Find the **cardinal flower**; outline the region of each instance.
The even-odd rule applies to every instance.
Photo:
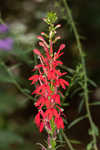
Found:
[[[70,86],[69,85],[68,81],[65,80],[61,77],[66,74],[68,73],[64,72],[62,73],[58,67],[64,63],[58,59],[63,54],[62,50],[65,48],[65,44],[61,44],[57,52],[55,54],[54,51],[54,44],[52,39],[50,39],[49,44],[46,41],[43,36],[38,36],[39,41],[40,39],[39,45],[43,48],[44,52],[40,52],[40,50],[36,49],[33,50],[34,54],[37,55],[40,61],[40,64],[36,65],[33,70],[39,72],[34,75],[33,75],[28,79],[32,81],[32,85],[36,84],[36,89],[31,93],[37,95],[38,97],[37,101],[35,103],[35,107],[37,107],[38,111],[38,113],[35,118],[35,122],[38,128],[40,128],[40,131],[41,133],[44,127],[47,129],[48,129],[47,124],[48,121],[49,127],[51,130],[51,122],[53,121],[57,130],[61,129],[60,128],[64,129],[64,123],[61,115],[62,110],[61,105],[61,96],[60,98],[61,93],[60,88],[66,89],[66,86]],[[46,35],[44,32],[42,35]],[[51,32],[50,35],[51,37]]]

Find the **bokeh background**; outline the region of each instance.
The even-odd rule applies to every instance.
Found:
[[[46,132],[40,133],[34,123],[34,117],[37,112],[36,108],[34,108],[34,97],[31,96],[32,88],[28,79],[32,74],[31,70],[33,69],[37,58],[33,55],[32,50],[33,48],[37,47],[37,41],[36,37],[42,32],[48,30],[47,25],[43,22],[42,18],[46,16],[47,12],[52,10],[56,12],[59,18],[57,22],[61,24],[62,28],[57,33],[61,35],[62,39],[61,41],[65,42],[66,44],[65,54],[62,59],[65,65],[70,68],[74,68],[77,63],[77,58],[78,54],[75,39],[68,22],[65,16],[66,12],[62,3],[60,4],[55,0],[4,0],[0,0],[0,11],[1,19],[8,25],[9,29],[8,33],[0,33],[0,39],[5,37],[9,37],[13,39],[13,46],[11,50],[6,50],[0,49],[0,150],[37,150],[41,148],[35,143],[45,143],[46,136]],[[69,5],[72,11],[73,16],[75,20],[80,36],[82,37],[81,40],[86,57],[86,63],[88,75],[97,85],[97,88],[89,87],[91,91],[90,97],[90,101],[100,101],[100,51],[100,0],[83,0],[68,0]],[[82,121],[79,125],[72,128],[66,133],[70,136],[68,137],[78,140],[83,144],[77,145],[77,149],[82,150],[84,149],[84,145],[87,143],[88,137],[88,130],[89,126],[88,121]],[[78,116],[78,112],[77,110],[79,103],[79,99],[77,95],[72,98],[67,99],[67,102],[69,102],[69,106],[65,108],[65,113],[67,114],[68,122],[70,122]],[[98,127],[100,127],[100,121],[99,117],[100,109],[99,105],[92,108],[91,111],[95,122]],[[67,149],[66,148],[61,149]]]

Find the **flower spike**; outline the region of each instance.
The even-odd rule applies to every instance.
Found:
[[[45,128],[48,133],[48,139],[52,137],[52,138],[56,139],[57,131],[60,129],[64,129],[64,124],[62,116],[63,112],[61,107],[62,103],[61,97],[63,96],[62,91],[61,93],[60,88],[66,89],[67,85],[68,87],[69,85],[68,81],[65,80],[61,77],[66,74],[68,73],[64,72],[62,73],[58,67],[64,63],[60,60],[59,59],[60,56],[64,54],[64,52],[60,52],[65,48],[65,44],[61,44],[57,52],[55,54],[54,51],[54,43],[58,41],[57,40],[61,38],[60,36],[55,37],[56,29],[60,27],[60,25],[58,25],[54,26],[54,20],[55,22],[57,18],[54,12],[54,18],[51,17],[53,17],[53,13],[49,13],[48,15],[49,15],[48,19],[44,19],[44,20],[49,26],[49,32],[48,36],[43,32],[40,34],[47,38],[48,42],[47,44],[46,40],[41,36],[36,37],[40,40],[39,43],[39,47],[40,45],[43,49],[44,50],[42,54],[38,49],[34,49],[33,52],[37,55],[39,56],[40,64],[38,64],[34,67],[33,71],[35,71],[37,70],[36,74],[33,75],[28,79],[32,81],[32,84],[36,84],[36,89],[31,93],[34,94],[39,97],[35,103],[35,108],[36,106],[38,110],[38,114],[35,117],[35,122],[40,131],[41,132],[42,132],[44,128]],[[48,140],[48,148],[56,145],[57,144],[53,145],[52,140]],[[49,46],[48,44],[49,42]]]

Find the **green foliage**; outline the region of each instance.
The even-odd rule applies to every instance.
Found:
[[[68,129],[69,129],[74,126],[81,121],[86,118],[87,118],[86,114],[85,116],[82,116],[78,118],[73,121],[68,125]]]
[[[48,25],[52,25],[56,22],[58,18],[55,12],[48,12],[47,17],[46,15],[45,21]]]
[[[8,148],[9,150],[11,147],[11,145],[19,143],[19,144],[23,144],[24,143],[23,138],[20,137],[20,136],[13,132],[9,130],[3,130],[5,131],[1,130],[0,133],[0,149],[4,150]]]
[[[92,125],[92,129],[89,129],[89,135],[91,135],[96,134],[94,135],[99,136],[99,131],[96,125],[93,123]]]
[[[91,140],[90,144],[89,142],[86,148],[86,150],[92,150],[93,148],[93,142]]]

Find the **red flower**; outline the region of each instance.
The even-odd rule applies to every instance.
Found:
[[[55,94],[51,96],[51,103],[55,103],[61,105],[60,102],[60,96],[57,94]]]
[[[58,118],[59,116],[59,115],[56,109],[54,108],[50,108],[49,110],[48,108],[44,114],[44,118],[48,118],[48,120],[51,120],[53,117]]]
[[[55,123],[58,129],[62,128],[63,129],[64,129],[64,125],[63,121],[61,117],[57,118],[55,118]]]
[[[41,110],[43,106],[47,106],[45,107],[50,108],[51,105],[49,100],[47,100],[49,99],[44,97],[44,96],[43,96],[39,97],[39,98],[35,104],[36,107],[39,107],[37,108]]]
[[[43,119],[43,115],[44,117],[43,111],[39,111],[37,115],[35,117],[35,122],[38,128],[39,127],[40,128],[40,132],[42,132],[44,126]]]
[[[50,89],[49,85],[47,84],[43,84],[38,87],[37,88],[32,94],[43,95],[45,95],[47,93],[49,96],[52,92]]]
[[[57,79],[55,83],[55,85],[59,87],[60,86],[62,86],[63,89],[66,89],[66,86],[69,86],[69,83],[63,79],[59,78],[61,79]]]
[[[34,71],[38,70],[38,74],[36,74],[30,77],[29,80],[32,80],[32,84],[38,83],[35,90],[34,90],[32,94],[35,94],[39,96],[39,97],[35,104],[35,107],[37,107],[39,111],[37,115],[35,117],[35,122],[38,128],[39,126],[40,130],[40,133],[43,129],[45,125],[46,127],[46,122],[48,122],[50,126],[50,121],[50,120],[54,119],[57,129],[64,128],[64,125],[63,120],[61,117],[62,110],[61,107],[61,102],[59,93],[61,93],[59,89],[61,86],[64,90],[66,87],[67,86],[69,86],[69,83],[63,79],[61,77],[66,74],[66,72],[62,73],[60,71],[57,67],[63,64],[63,62],[57,59],[62,55],[63,55],[63,52],[60,52],[65,48],[65,44],[61,44],[57,52],[58,53],[53,53],[53,45],[54,41],[50,40],[50,48],[47,43],[42,36],[38,36],[39,41],[40,39],[39,45],[43,47],[45,54],[43,55],[38,49],[34,49],[33,52],[37,55],[38,55],[40,60],[40,64],[36,65],[33,70]],[[43,35],[45,34],[44,32]]]
[[[40,126],[40,112],[38,112],[38,113],[35,117],[35,122],[38,127]]]

